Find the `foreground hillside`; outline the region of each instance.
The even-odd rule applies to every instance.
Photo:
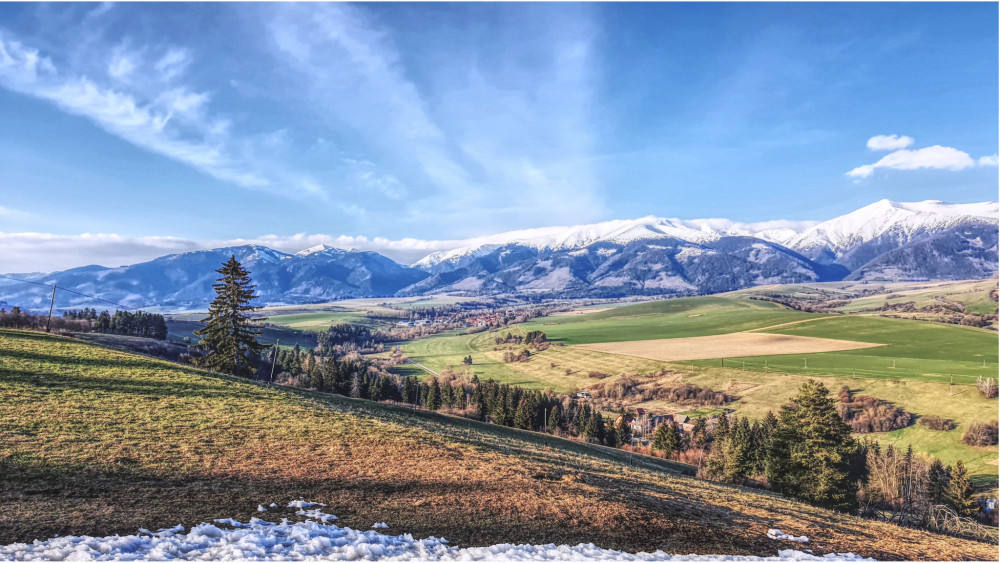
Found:
[[[140,527],[155,529],[228,517],[248,521],[258,505],[304,498],[328,504],[325,511],[342,517],[340,524],[364,529],[384,520],[398,533],[444,537],[458,545],[486,545],[504,542],[569,543],[592,542],[604,548],[652,551],[773,555],[792,544],[766,538],[769,527],[812,538],[808,547],[818,553],[851,552],[880,559],[995,559],[996,546],[868,521],[745,490],[707,483],[680,475],[685,467],[621,452],[421,412],[358,401],[259,387],[250,383],[53,336],[0,330],[0,507],[0,544],[64,535],[133,533]]]

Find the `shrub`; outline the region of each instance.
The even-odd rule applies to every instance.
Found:
[[[943,431],[948,431],[956,428],[956,424],[951,420],[932,415],[921,417],[918,421],[918,423],[932,430]]]
[[[902,428],[910,424],[912,418],[911,414],[878,398],[863,395],[851,396],[849,391],[846,396],[850,402],[841,402],[837,404],[837,412],[855,433],[886,432]],[[845,395],[842,390],[840,397],[842,401]]]
[[[977,379],[977,388],[982,395],[987,398],[996,398],[998,395],[997,381],[992,378],[985,378],[980,375]]]
[[[587,374],[589,378],[599,379],[603,379],[609,377],[609,375],[605,373],[598,371],[591,371]]]
[[[998,422],[991,423],[974,423],[967,429],[962,438],[963,443],[972,446],[984,447],[998,445]]]

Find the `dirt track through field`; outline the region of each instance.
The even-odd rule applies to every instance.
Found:
[[[878,344],[822,338],[746,332],[698,337],[588,344],[576,346],[580,348],[615,354],[619,354],[663,361],[677,361],[711,359],[729,357],[765,356],[789,354],[803,354],[860,349],[882,346]]]

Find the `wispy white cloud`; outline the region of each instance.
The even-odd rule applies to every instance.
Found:
[[[977,162],[981,166],[997,166],[1000,162],[1000,157],[996,154],[993,155],[985,156],[979,158]]]
[[[137,62],[135,58],[135,54],[128,52],[124,45],[122,45],[112,50],[111,59],[108,65],[107,72],[110,77],[117,81],[127,82],[130,76],[137,67]]]
[[[867,142],[867,146],[870,150],[880,151],[904,149],[910,146],[914,143],[914,139],[908,136],[901,136],[893,134],[891,135],[878,135],[870,138]]]
[[[407,65],[393,34],[379,24],[364,7],[345,4],[307,5],[277,5],[267,15],[265,27],[280,59],[294,69],[303,93],[329,127],[348,127],[362,137],[367,148],[366,158],[380,164],[351,168],[347,181],[395,200],[405,196],[411,204],[399,219],[414,223],[432,221],[443,226],[524,223],[542,218],[569,221],[593,219],[601,208],[595,181],[588,164],[594,138],[588,114],[594,66],[586,17],[562,19],[559,29],[537,34],[521,53],[505,53],[504,58],[529,58],[538,64],[532,68],[450,52],[448,64],[438,68],[424,64],[418,78]]]
[[[136,73],[141,62],[135,53],[120,46],[114,50],[108,73],[119,81],[117,87],[102,85],[98,78],[56,67],[52,60],[8,35],[0,34],[0,86],[51,102],[66,112],[88,118],[109,133],[145,149],[198,169],[220,180],[248,188],[263,189],[290,195],[313,194],[322,190],[314,180],[305,191],[307,175],[286,170],[272,160],[265,166],[254,149],[259,137],[234,138],[230,133],[230,120],[209,113],[210,95],[175,81],[191,59],[186,50],[173,48],[161,56],[155,66],[165,84],[149,93],[145,88],[129,88],[126,78]]]
[[[180,48],[171,48],[156,62],[155,67],[163,81],[169,81],[182,74],[192,61],[192,56],[188,50]]]

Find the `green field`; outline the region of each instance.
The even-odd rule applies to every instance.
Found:
[[[998,334],[984,329],[928,322],[861,316],[836,316],[803,323],[766,329],[762,332],[885,344],[885,346],[855,350],[801,355],[787,355],[726,358],[726,363],[735,368],[745,362],[747,370],[764,371],[765,361],[768,370],[815,376],[835,375],[868,378],[901,379],[924,381],[950,382],[953,375],[955,383],[972,384],[979,375],[996,377]],[[692,365],[721,365],[721,360],[700,360],[682,363]]]
[[[0,544],[66,535],[134,534],[139,527],[154,529],[230,517],[245,521],[257,515],[256,505],[304,498],[329,505],[324,510],[341,517],[337,524],[363,530],[380,521],[388,521],[396,533],[444,537],[461,546],[501,543],[593,543],[606,548],[669,552],[774,555],[779,546],[765,536],[769,527],[808,536],[824,552],[851,552],[878,559],[985,560],[995,555],[995,546],[861,519],[789,501],[775,495],[683,477],[678,464],[607,448],[422,411],[290,389],[272,388],[61,337],[0,329]],[[292,510],[270,510],[270,518],[300,519]]]
[[[267,318],[268,323],[287,327],[296,330],[316,332],[324,332],[331,326],[337,324],[360,324],[374,326],[379,322],[361,312],[346,311],[340,312],[313,312],[307,313],[273,314]]]
[[[552,341],[564,343],[568,345],[713,335],[754,329],[825,316],[790,310],[774,303],[723,296],[709,296],[658,301],[626,306],[591,314],[558,316],[535,319],[523,325],[526,330],[541,330],[547,333]]]
[[[471,354],[474,364],[467,369],[481,377],[533,388],[549,387],[562,392],[581,390],[599,381],[587,376],[591,370],[609,374],[669,372],[686,382],[717,390],[752,386],[734,393],[741,399],[729,405],[737,414],[758,417],[783,405],[807,376],[821,378],[834,393],[843,384],[859,392],[891,401],[914,415],[938,415],[955,420],[959,427],[951,432],[934,432],[915,424],[895,432],[874,436],[882,442],[913,446],[916,450],[934,455],[951,464],[959,458],[968,463],[979,484],[996,481],[998,450],[970,448],[960,442],[961,435],[971,422],[997,420],[997,401],[981,398],[973,384],[978,375],[997,377],[997,334],[992,331],[956,325],[866,316],[801,313],[772,303],[747,299],[737,294],[642,303],[597,313],[540,318],[508,329],[516,335],[528,330],[544,330],[551,341],[565,344],[538,353],[525,363],[502,363],[503,350],[494,352],[494,337],[507,332],[437,336],[404,344],[403,350],[411,359],[438,371],[449,365],[463,369],[462,358]],[[840,352],[736,358],[715,359],[671,363],[577,348],[571,345],[599,342],[615,342],[723,334],[741,330],[877,343],[885,346]],[[690,409],[681,405],[641,403],[657,413]]]

